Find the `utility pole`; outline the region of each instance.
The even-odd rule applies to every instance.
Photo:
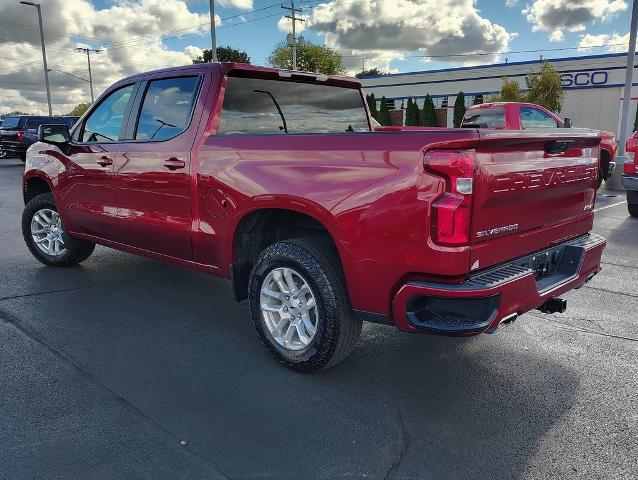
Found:
[[[618,152],[615,159],[616,164],[616,168],[613,174],[608,177],[605,188],[612,190],[622,190],[621,179],[621,174],[626,157],[625,144],[627,137],[627,132],[628,120],[635,60],[636,38],[638,23],[638,0],[634,0],[632,10],[628,55],[622,105],[620,124],[618,134]]]
[[[297,48],[298,40],[296,36],[296,22],[305,22],[304,18],[298,18],[295,13],[300,13],[303,11],[295,7],[294,0],[291,0],[290,6],[281,5],[281,8],[290,11],[291,15],[287,15],[284,17],[292,20],[292,37],[290,42],[288,42],[292,44],[292,69],[295,70],[297,69]],[[302,36],[300,40],[303,38]]]
[[[48,75],[48,70],[46,57],[45,42],[43,31],[43,27],[41,11],[41,5],[38,3],[34,3],[26,1],[20,1],[21,4],[35,7],[37,10],[39,25],[40,34],[41,40],[41,46],[43,61],[44,72],[46,89],[48,108],[49,116],[52,116],[52,108],[50,91]]]
[[[218,60],[216,49],[216,38],[215,23],[214,0],[209,0],[210,19],[211,27],[211,56],[212,54],[211,62],[217,62]]]
[[[91,104],[95,103],[94,102],[94,96],[92,78],[90,55],[92,53],[100,54],[103,50],[99,49],[95,49],[83,48],[79,47],[74,50],[77,52],[86,53],[88,65],[89,79],[91,98]]]

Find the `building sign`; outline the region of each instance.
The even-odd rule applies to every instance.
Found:
[[[575,87],[598,86],[607,84],[608,80],[608,71],[601,70],[597,71],[572,72],[560,74],[561,82],[562,87]]]

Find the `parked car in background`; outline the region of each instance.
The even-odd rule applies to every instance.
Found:
[[[76,116],[41,116],[17,115],[5,117],[0,125],[0,157],[5,156],[18,156],[23,162],[25,158],[27,148],[37,141],[37,132],[40,125],[49,123],[62,123],[67,125],[70,129],[80,117]]]
[[[464,116],[461,127],[500,129],[513,130],[523,130],[537,128],[571,128],[571,122],[569,118],[562,119],[552,112],[537,104],[514,102],[490,102],[468,107]],[[601,140],[600,145],[600,156],[599,183],[607,179],[613,170],[615,157],[617,149],[617,142],[613,133],[605,131],[599,131]]]
[[[248,299],[253,324],[264,346],[279,363],[295,370],[314,373],[346,358],[356,344],[363,320],[397,326],[404,331],[448,335],[473,335],[493,331],[527,311],[562,312],[567,304],[559,296],[588,282],[599,270],[605,238],[592,233],[600,138],[596,131],[576,129],[502,132],[461,129],[373,130],[358,79],[230,63],[206,63],[143,73],[122,80],[108,88],[71,131],[64,125],[41,125],[39,142],[29,147],[23,180],[24,208],[22,223],[24,240],[35,258],[49,266],[70,266],[84,261],[97,243],[229,279],[236,301]]]
[[[633,217],[638,217],[638,163],[636,160],[636,153],[638,149],[638,131],[635,131],[632,136],[627,139],[626,144],[626,160],[624,164],[624,169],[622,179],[622,184],[626,191],[628,208],[629,214]]]

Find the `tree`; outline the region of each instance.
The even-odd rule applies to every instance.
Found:
[[[540,71],[531,73],[526,76],[526,83],[527,87],[526,98],[527,102],[538,104],[555,113],[560,112],[562,102],[564,95],[561,82],[560,74],[548,61],[544,61],[541,66]]]
[[[24,112],[17,111],[13,111],[11,112],[10,112],[3,114],[0,115],[0,120],[2,120],[7,117],[10,116],[14,116],[29,115],[28,113]]]
[[[336,51],[329,47],[317,45],[307,41],[305,44],[297,46],[297,69],[300,70],[331,75],[343,73],[343,64],[341,55]],[[292,49],[284,42],[280,42],[275,48],[268,58],[268,63],[276,68],[292,69]]]
[[[528,74],[525,79],[527,90],[523,91],[520,85],[517,81],[508,79],[504,77],[500,93],[489,97],[488,101],[515,102],[525,102],[534,103],[542,106],[553,112],[560,112],[562,101],[564,96],[559,73],[549,62],[545,61],[541,66],[540,71]]]
[[[391,119],[385,96],[382,97],[377,120],[382,126],[391,126]]]
[[[250,58],[246,52],[231,48],[230,46],[223,46],[221,47],[217,47],[216,50],[218,61],[223,62],[243,63],[250,64]],[[203,55],[197,59],[206,63],[210,63],[212,60],[212,49],[203,49]]]
[[[424,104],[421,117],[421,126],[432,127],[436,126],[436,114],[433,100],[428,93],[424,100]]]
[[[414,100],[410,97],[408,101],[406,112],[405,125],[408,126],[419,126],[419,109],[416,100]]]
[[[466,110],[464,93],[461,90],[456,97],[454,105],[453,118],[453,122],[454,128],[459,128],[460,126]]]
[[[374,67],[369,69],[365,69],[355,75],[357,78],[361,78],[369,76],[379,75],[383,75],[385,74],[378,69],[378,68]]]
[[[80,116],[84,114],[88,109],[90,107],[90,103],[81,103],[77,105],[77,106],[73,108],[69,114],[71,116]]]
[[[376,104],[376,99],[373,92],[372,94],[366,95],[366,101],[367,101],[370,113],[373,118],[377,119],[378,115],[378,112]]]

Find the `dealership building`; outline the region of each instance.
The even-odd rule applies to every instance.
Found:
[[[431,96],[437,109],[438,126],[452,126],[453,107],[457,93],[463,90],[467,107],[471,105],[477,96],[483,97],[500,92],[503,77],[518,81],[525,89],[525,76],[540,69],[540,60],[503,63],[365,77],[361,79],[366,94],[373,93],[378,101],[385,95],[390,110],[399,110],[407,104],[408,97],[416,98],[420,109],[427,93]],[[565,95],[559,116],[571,118],[573,126],[605,130],[618,134],[620,111],[627,59],[626,53],[547,59],[560,74]],[[632,129],[636,112],[638,84],[634,82],[628,129]],[[397,112],[393,113],[393,123],[402,116]],[[638,74],[633,77],[638,82]]]

